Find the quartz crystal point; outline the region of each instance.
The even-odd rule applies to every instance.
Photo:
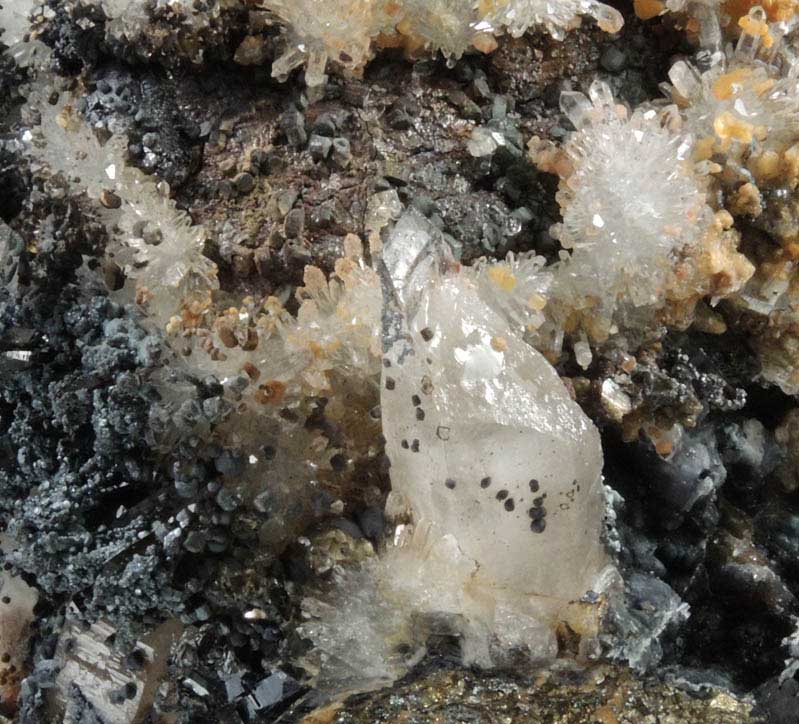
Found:
[[[392,491],[406,498],[417,528],[424,528],[427,545],[431,539],[446,540],[453,551],[475,563],[470,582],[498,600],[540,601],[555,616],[559,608],[597,586],[597,579],[608,562],[600,536],[603,517],[602,455],[598,431],[572,399],[549,361],[529,345],[480,297],[473,279],[451,262],[426,219],[410,211],[398,223],[384,251],[385,349],[381,402],[386,450],[391,462]]]
[[[328,60],[333,60],[352,70],[363,66],[368,58],[372,37],[388,27],[382,4],[376,0],[345,0],[341,2],[323,2],[319,0],[270,0],[263,5],[277,15],[288,27],[288,50],[273,64],[272,75],[282,81],[286,80],[291,71],[302,64],[306,64],[306,81],[309,87],[323,85],[326,79],[325,71]]]
[[[787,65],[787,72],[782,73],[772,64],[754,57],[753,50],[762,39],[743,32],[735,51],[729,51],[723,62],[714,65],[702,73],[684,61],[677,61],[669,71],[670,86],[665,87],[677,101],[685,106],[683,113],[686,124],[697,137],[713,139],[717,145],[712,150],[737,158],[758,157],[765,152],[781,153],[795,142],[799,129],[799,67],[794,63]]]

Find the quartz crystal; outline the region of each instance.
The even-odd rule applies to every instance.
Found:
[[[145,32],[153,12],[170,11],[196,33],[217,27],[222,13],[239,7],[251,13],[253,30],[257,32],[275,17],[283,23],[284,49],[272,64],[272,76],[284,81],[295,68],[305,66],[306,83],[312,90],[324,86],[330,65],[358,75],[371,57],[374,47],[403,47],[409,54],[421,51],[441,52],[452,62],[471,48],[490,53],[497,47],[496,36],[508,33],[517,37],[533,26],[542,26],[556,38],[562,38],[567,30],[579,25],[581,16],[592,16],[602,30],[613,33],[620,30],[624,21],[617,10],[596,0],[404,0],[216,0],[200,4],[179,0],[86,0],[87,4],[99,6],[107,18],[105,32],[110,38],[132,40]],[[29,14],[36,5],[35,0],[6,0],[0,8],[0,28],[5,28],[5,43],[14,46],[14,54],[27,65],[28,55],[45,49],[38,43],[21,43],[24,33],[29,27]],[[250,35],[238,54],[238,60],[248,64],[265,60],[268,56],[261,51],[258,37]],[[190,56],[192,62],[203,63],[203,48],[198,46]]]
[[[697,168],[693,159],[694,139],[683,124],[676,106],[639,108],[632,112],[615,101],[608,85],[595,80],[587,95],[570,91],[562,93],[561,108],[577,129],[558,151],[536,150],[534,140],[530,147],[539,166],[562,176],[557,198],[564,219],[550,231],[562,244],[561,260],[547,269],[552,279],[545,292],[544,324],[537,324],[536,346],[559,356],[565,329],[579,327],[573,344],[583,368],[591,361],[584,344],[605,341],[619,329],[641,331],[665,319],[665,307],[674,303],[674,325],[679,324],[678,315],[690,315],[697,300],[705,293],[727,294],[740,288],[752,274],[752,265],[737,251],[738,233],[729,230],[729,214],[715,212],[708,202],[708,179]]]
[[[557,278],[557,283],[571,288],[575,298],[598,297],[607,305],[615,305],[617,296],[625,295],[635,306],[657,304],[671,270],[671,253],[696,243],[704,227],[712,221],[712,212],[705,204],[703,192],[686,157],[691,146],[688,139],[663,127],[662,118],[655,110],[638,110],[629,117],[625,108],[616,104],[608,87],[598,80],[590,88],[590,98],[569,92],[563,94],[561,105],[578,130],[566,144],[566,152],[575,170],[560,190],[558,200],[564,210],[563,223],[555,230],[561,245],[573,251]]]
[[[684,113],[687,124],[699,139],[710,139],[719,152],[736,157],[751,150],[754,160],[767,151],[780,152],[792,144],[799,133],[799,68],[795,64],[783,78],[772,65],[759,61],[742,60],[737,54],[731,54],[728,63],[714,65],[702,74],[685,61],[677,61],[669,71],[673,96],[686,106]]]
[[[295,68],[305,65],[307,86],[317,88],[324,84],[329,64],[358,74],[372,55],[373,46],[403,48],[411,54],[421,50],[440,51],[452,61],[471,48],[488,53],[497,47],[496,36],[508,33],[517,37],[533,26],[542,26],[556,38],[562,38],[566,31],[580,24],[580,16],[592,16],[603,31],[618,32],[624,23],[621,14],[611,6],[592,0],[344,0],[215,0],[199,5],[182,0],[155,0],[149,5],[139,0],[90,0],[102,8],[108,19],[106,31],[110,36],[133,38],[147,27],[150,6],[157,10],[168,8],[194,29],[213,28],[218,21],[222,10],[242,7],[257,17],[266,13],[278,18],[284,26],[285,48],[272,65],[272,76],[284,81]],[[194,61],[202,62],[202,49],[198,47]],[[32,5],[32,0],[23,0],[22,4]],[[264,24],[263,17],[255,24]]]
[[[281,80],[286,80],[290,72],[299,65],[306,64],[306,81],[309,86],[317,86],[323,84],[326,77],[325,72],[328,60],[332,60],[352,69],[362,67],[368,58],[372,37],[388,26],[388,18],[382,4],[376,0],[348,0],[344,2],[327,2],[323,0],[310,0],[304,3],[293,0],[268,0],[263,4],[289,26],[287,40],[289,49],[273,64],[272,75]]]
[[[37,135],[29,140],[28,151],[47,164],[54,173],[59,173],[69,180],[80,179],[90,198],[101,200],[110,194],[120,203],[106,206],[106,222],[119,231],[119,245],[110,245],[108,252],[119,266],[125,269],[135,281],[135,289],[128,289],[148,311],[158,326],[164,328],[172,315],[178,314],[187,306],[202,304],[218,286],[215,264],[202,254],[205,237],[203,229],[192,225],[190,217],[170,200],[168,184],[159,183],[125,163],[126,143],[122,136],[114,137],[103,146],[75,113],[69,94],[63,94],[54,106],[37,91],[29,97],[29,106],[42,116]],[[74,147],[80,148],[80,154],[73,151]]]
[[[608,32],[617,32],[623,25],[621,14],[613,8],[593,0],[467,0],[345,0],[339,3],[325,0],[262,0],[261,5],[277,14],[287,25],[287,50],[273,65],[273,76],[284,80],[292,69],[305,63],[307,84],[312,87],[324,83],[326,64],[331,61],[351,70],[359,70],[369,58],[373,40],[389,46],[403,46],[409,53],[424,49],[441,52],[452,61],[472,47],[488,53],[498,46],[494,37],[507,32],[518,37],[533,25],[542,25],[555,37],[562,38],[565,31],[579,24],[579,16],[586,15],[594,17],[601,28]]]
[[[391,460],[392,490],[407,498],[417,524],[429,523],[431,536],[450,537],[464,555],[478,564],[474,582],[487,588],[568,601],[591,589],[606,560],[599,536],[603,511],[601,475],[602,457],[597,430],[569,395],[553,367],[511,329],[506,321],[483,302],[473,281],[448,269],[446,256],[436,256],[435,236],[416,213],[410,211],[395,231],[394,242],[413,225],[416,237],[426,242],[414,259],[395,254],[390,241],[385,254],[404,315],[388,305],[385,314],[397,313],[402,333],[389,340],[384,363],[381,405],[387,453]],[[542,565],[543,560],[556,554],[559,566]]]
[[[445,624],[461,635],[464,659],[484,665],[494,664],[511,648],[523,648],[533,659],[555,654],[554,625],[567,619],[574,630],[591,635],[584,611],[575,602],[605,589],[614,576],[601,537],[604,510],[601,446],[596,428],[572,399],[551,364],[517,334],[505,318],[486,304],[473,275],[459,272],[438,233],[418,212],[409,211],[398,222],[383,252],[384,340],[381,411],[392,485],[388,517],[406,509],[412,524],[398,526],[391,547],[362,570],[342,575],[332,605],[310,604],[306,609],[313,619],[304,629],[330,661],[366,657],[387,649],[385,639],[420,643],[428,626]],[[402,667],[389,653],[365,667],[360,676],[391,677]]]
[[[27,65],[24,107],[10,117],[30,161],[19,176],[35,190],[3,235],[21,264],[68,252],[73,228],[94,242],[77,279],[93,294],[96,269],[108,272],[113,299],[141,313],[142,325],[163,335],[164,346],[98,309],[85,330],[79,314],[54,305],[55,323],[89,339],[96,320],[126,365],[148,344],[153,358],[140,377],[158,403],[136,415],[159,464],[147,478],[157,485],[159,505],[118,509],[114,534],[127,514],[144,515],[135,558],[126,566],[116,548],[96,585],[73,572],[80,545],[67,551],[64,590],[78,580],[93,626],[71,605],[55,646],[29,648],[36,591],[4,570],[0,685],[9,701],[33,660],[29,684],[77,720],[76,691],[109,723],[143,718],[168,665],[173,701],[214,699],[224,672],[231,711],[287,718],[307,704],[296,681],[276,669],[257,682],[235,660],[265,667],[297,655],[322,691],[391,682],[420,660],[433,637],[458,639],[466,662],[482,666],[600,652],[645,669],[660,660],[659,636],[689,611],[668,584],[689,548],[719,547],[713,528],[727,470],[762,488],[772,432],[755,421],[741,428],[748,447],[725,443],[750,384],[728,361],[729,340],[746,339],[760,355],[763,375],[789,392],[799,391],[799,202],[799,70],[792,46],[793,2],[722,4],[716,0],[636,0],[642,15],[676,12],[703,53],[672,66],[666,99],[627,108],[602,81],[561,95],[561,109],[574,127],[561,135],[541,119],[552,140],[531,142],[532,160],[557,177],[561,222],[542,240],[533,173],[522,157],[517,76],[504,58],[495,68],[509,97],[494,96],[491,120],[475,128],[497,75],[418,73],[398,101],[385,83],[350,84],[314,109],[329,72],[358,76],[378,49],[443,55],[450,66],[465,52],[492,52],[505,34],[516,38],[535,26],[559,38],[589,14],[605,32],[620,29],[620,13],[594,0],[87,0],[67,3],[0,0],[0,25],[17,61]],[[82,52],[92,46],[117,59],[175,49],[175,61],[222,62],[248,66],[268,65],[280,81],[302,67],[310,92],[281,113],[273,87],[251,107],[243,84],[219,90],[233,112],[218,124],[219,98],[203,108],[167,73],[169,86],[130,70],[136,97],[174,87],[178,97],[135,105],[122,99],[117,71]],[[133,667],[114,647],[130,634],[94,615],[101,606],[121,619],[134,610],[115,591],[125,589],[143,602],[151,589],[137,586],[162,541],[167,573],[183,565],[178,550],[220,561],[188,584],[193,600],[158,595],[149,610],[164,618],[179,610],[183,624],[138,643]],[[191,147],[222,133],[212,161],[180,195],[194,219],[171,199],[169,186],[125,163],[139,141],[132,124],[156,138],[143,158],[168,160],[184,148],[159,133],[177,129]],[[777,473],[787,492],[795,492],[799,417],[795,410],[772,435],[788,453]],[[599,433],[575,399],[611,430],[610,468],[629,502],[609,510]],[[60,83],[35,54],[37,32],[55,44],[58,72],[85,54],[84,83]],[[535,40],[530,56],[554,82],[572,57]],[[461,265],[450,252],[444,231],[456,235],[468,261],[474,248],[529,250]],[[648,486],[626,466],[617,434],[627,441],[649,436],[655,450],[636,444]],[[215,650],[216,673],[180,673],[194,646]],[[303,597],[298,633],[314,644],[306,651],[282,643],[296,596]],[[382,163],[391,189],[363,197],[360,176]],[[732,564],[710,549],[714,569],[741,570],[746,541],[735,537]],[[623,595],[606,545],[648,573],[626,571]],[[21,369],[41,360],[33,345],[5,353]],[[682,535],[699,513],[710,527],[696,546]],[[86,376],[106,357],[79,341]],[[34,227],[39,200],[54,192],[51,218]],[[69,204],[62,244],[50,245],[51,228]],[[210,72],[199,86],[211,90],[234,76]],[[753,580],[772,584],[777,574],[758,562]],[[125,571],[103,604],[108,571]],[[69,421],[81,405],[68,403],[52,413]],[[588,32],[571,49],[592,49],[597,37]],[[647,494],[669,515],[648,517]],[[284,570],[300,581],[302,587],[270,579]],[[696,335],[725,334],[736,334],[717,346]],[[238,622],[227,602],[247,604]],[[221,289],[211,253],[224,264]],[[296,278],[307,252],[316,263]],[[750,260],[737,251],[743,229]],[[87,394],[105,394],[92,377]],[[96,438],[109,440],[98,415]],[[753,533],[765,538],[760,512]],[[798,658],[796,634],[785,642]],[[623,56],[623,38],[608,45]]]
[[[706,173],[713,174],[727,201],[726,206],[733,217],[744,217],[777,240],[733,302],[740,310],[765,320],[756,345],[763,377],[779,385],[788,395],[799,392],[799,374],[796,362],[799,357],[799,343],[795,332],[799,314],[794,247],[796,239],[797,214],[794,198],[799,179],[799,71],[793,43],[782,37],[795,23],[795,7],[769,5],[752,7],[738,18],[740,34],[736,44],[713,57],[710,66],[702,70],[686,61],[677,61],[668,72],[671,84],[663,87],[680,106],[683,122],[697,138],[693,157]]]

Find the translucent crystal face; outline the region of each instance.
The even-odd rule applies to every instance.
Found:
[[[392,489],[408,498],[416,523],[430,523],[439,535],[452,535],[460,550],[478,565],[476,579],[489,586],[508,589],[519,594],[564,598],[583,596],[606,561],[599,535],[603,511],[601,476],[602,456],[597,430],[571,398],[557,374],[545,358],[516,335],[505,320],[489,308],[468,275],[433,271],[407,322],[407,334],[392,344],[384,359],[381,405],[387,453],[391,460]]]
[[[488,12],[485,21],[499,28],[505,27],[514,36],[521,36],[532,24],[542,24],[556,37],[561,37],[564,31],[573,23],[576,16],[583,15],[593,17],[602,30],[613,33],[618,32],[623,24],[622,16],[618,11],[607,5],[591,0],[577,0],[554,2],[543,0],[495,0],[484,4],[493,9]]]

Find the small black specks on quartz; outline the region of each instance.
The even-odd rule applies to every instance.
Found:
[[[489,487],[490,486],[492,481],[491,477],[488,477],[488,476],[483,478],[480,482],[480,484],[481,488],[485,489]]]
[[[390,368],[391,366],[391,361],[387,358],[383,358],[383,366],[386,368]]]
[[[386,377],[385,382],[385,388],[390,391],[394,390],[396,386],[396,383],[394,379],[390,377]]]
[[[403,449],[407,449],[409,448],[409,444],[407,440],[403,439],[401,442],[401,446]]]
[[[531,528],[532,532],[537,533],[543,533],[546,527],[546,521],[544,517],[531,521]]]
[[[500,501],[504,500],[508,497],[509,493],[507,489],[501,489],[496,495],[496,499]]]
[[[425,328],[420,330],[420,334],[424,341],[429,342],[433,338],[434,334],[433,330],[429,328]]]
[[[535,479],[531,479],[529,482],[530,491],[534,493],[539,491],[540,487],[539,481]]]
[[[455,489],[456,485],[456,481],[452,478],[448,478],[445,482],[445,486],[450,490]]]
[[[412,452],[417,453],[419,452],[420,448],[420,442],[418,439],[414,439],[411,444],[411,448]]]
[[[528,510],[528,514],[531,519],[535,520],[546,517],[546,509],[542,507],[533,507]]]
[[[537,507],[541,507],[543,505],[544,497],[545,496],[540,496],[533,499],[533,505]]]
[[[510,499],[505,500],[504,505],[505,510],[509,512],[511,512],[515,510],[515,504],[513,498],[508,498]]]
[[[418,395],[414,394],[411,399],[413,406],[417,407],[422,404],[421,403],[421,399]]]
[[[416,419],[422,422],[425,418],[425,414],[424,410],[420,408],[416,408]]]

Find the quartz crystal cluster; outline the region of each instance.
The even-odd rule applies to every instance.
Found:
[[[488,53],[497,47],[496,36],[507,33],[517,37],[533,26],[542,26],[556,38],[562,38],[566,31],[579,25],[582,16],[590,16],[607,32],[617,32],[624,22],[616,9],[597,0],[396,0],[249,0],[213,0],[200,5],[182,0],[158,0],[149,4],[136,0],[91,0],[90,4],[101,8],[107,20],[104,32],[111,38],[133,40],[144,31],[150,18],[157,14],[190,28],[197,37],[219,25],[223,13],[248,12],[250,33],[243,42],[235,58],[246,64],[264,62],[262,32],[277,21],[283,28],[284,50],[271,66],[273,76],[284,81],[293,69],[305,65],[307,86],[314,88],[323,85],[329,65],[359,73],[371,56],[374,48],[399,47],[412,54],[421,51],[440,51],[453,61],[471,48]],[[204,62],[203,48],[190,40],[179,42],[179,50],[196,63]],[[34,3],[30,0],[22,0],[12,12],[18,24],[23,24]]]
[[[561,182],[557,198],[563,213],[563,221],[552,230],[565,250],[548,293],[551,335],[556,336],[576,324],[584,337],[593,342],[603,342],[618,328],[631,329],[651,321],[652,312],[662,308],[680,281],[676,276],[678,260],[693,256],[706,236],[720,233],[719,224],[705,200],[704,184],[690,163],[691,141],[685,134],[674,130],[673,107],[660,112],[654,109],[639,109],[631,114],[615,102],[608,86],[596,81],[591,87],[589,97],[570,91],[561,96],[561,106],[577,129],[554,160],[547,158],[547,151],[539,152],[539,161],[560,174]],[[558,339],[553,350],[560,353]]]
[[[351,2],[336,3],[314,2],[305,3],[292,0],[271,0],[264,4],[287,24],[287,49],[273,65],[272,75],[285,82],[292,70],[302,64],[306,64],[306,81],[309,86],[318,86],[324,83],[328,60],[333,61],[351,69],[363,68],[370,55],[370,48],[373,38],[389,26],[389,12],[379,0],[355,0]]]
[[[496,48],[495,36],[506,32],[518,37],[533,25],[542,25],[556,37],[562,37],[565,30],[578,24],[581,15],[593,16],[604,31],[615,32],[621,28],[622,19],[618,11],[595,0],[559,0],[547,3],[542,0],[351,0],[341,3],[312,0],[306,3],[287,0],[262,0],[262,5],[280,17],[288,26],[288,50],[276,61],[272,74],[284,79],[290,70],[304,62],[307,66],[306,77],[309,87],[322,84],[328,60],[358,71],[369,57],[372,44],[384,47],[400,46],[412,53],[420,49],[439,50],[448,58],[456,59],[471,47],[486,52]]]
[[[795,25],[795,6],[791,4],[766,4],[736,8],[738,36],[735,45],[713,54],[710,67],[702,71],[685,61],[677,61],[668,73],[671,83],[664,88],[679,107],[687,129],[696,137],[691,158],[710,175],[713,189],[719,189],[726,213],[766,232],[779,242],[777,246],[759,248],[757,269],[748,283],[728,301],[737,314],[762,319],[754,344],[759,353],[763,376],[791,394],[799,392],[799,376],[796,372],[799,346],[795,331],[799,302],[795,292],[797,220],[794,192],[799,184],[799,126],[796,119],[799,108],[799,76],[793,43],[783,36]]]
[[[710,207],[708,170],[694,162],[694,139],[676,106],[630,110],[616,102],[607,84],[596,81],[587,95],[569,91],[561,96],[561,107],[577,129],[558,149],[535,139],[529,144],[532,157],[540,167],[561,177],[557,198],[564,219],[551,230],[563,247],[560,260],[546,269],[527,272],[548,277],[529,302],[536,345],[556,358],[562,353],[564,338],[570,337],[579,365],[587,367],[591,359],[590,346],[606,342],[620,331],[641,338],[659,324],[685,327],[693,321],[695,304],[706,294],[718,299],[740,289],[752,274],[752,266],[737,249],[739,239],[728,212]],[[518,276],[512,273],[504,284],[514,295]]]
[[[670,112],[638,111],[630,116],[599,83],[590,96],[566,95],[563,100],[578,129],[562,150],[538,147],[539,160],[561,173],[564,222],[557,234],[569,252],[551,266],[531,252],[462,268],[448,254],[439,233],[416,212],[405,213],[381,250],[380,232],[395,214],[394,203],[371,204],[371,264],[359,238],[348,236],[332,276],[308,266],[294,316],[276,299],[243,298],[236,307],[217,304],[215,267],[203,254],[203,234],[166,197],[168,189],[126,166],[116,138],[102,145],[76,119],[67,93],[54,104],[33,94],[28,103],[40,119],[40,132],[27,139],[30,153],[98,200],[113,235],[108,260],[124,268],[131,285],[117,294],[138,304],[156,327],[166,333],[184,368],[196,377],[226,380],[237,412],[219,430],[251,455],[236,477],[242,496],[271,516],[258,538],[276,550],[287,543],[311,501],[310,493],[334,466],[324,437],[290,421],[310,415],[317,395],[325,394],[327,414],[354,434],[364,426],[361,455],[375,455],[367,424],[354,418],[353,401],[363,410],[380,374],[380,415],[393,482],[388,514],[399,526],[387,553],[339,576],[340,606],[326,607],[308,599],[306,634],[317,643],[320,672],[357,639],[376,678],[392,678],[404,665],[385,642],[400,639],[413,646],[415,622],[445,620],[462,638],[468,659],[487,665],[501,659],[503,651],[520,647],[536,658],[556,652],[555,631],[561,622],[583,637],[586,651],[595,643],[602,596],[616,577],[602,545],[603,499],[602,458],[597,431],[570,396],[551,364],[529,341],[557,359],[565,335],[571,336],[580,364],[590,363],[590,346],[619,331],[646,327],[683,280],[696,300],[708,291],[689,276],[702,270],[693,261],[680,274],[680,261],[735,253],[736,237],[707,205],[700,178],[687,160],[691,145],[669,124]],[[625,196],[653,175],[660,180],[648,195]],[[270,481],[268,495],[259,491],[265,475]],[[367,626],[376,609],[385,613]],[[78,144],[82,154],[67,153]]]
[[[125,163],[125,138],[115,137],[103,146],[77,115],[66,93],[54,105],[35,91],[29,98],[29,110],[41,119],[37,134],[26,137],[31,153],[46,163],[54,173],[62,174],[69,181],[80,179],[88,196],[101,204],[109,226],[118,229],[119,244],[109,249],[110,261],[128,272],[132,281],[128,291],[148,312],[156,326],[163,328],[175,314],[190,314],[217,286],[215,265],[203,253],[204,234],[201,228],[192,226],[189,217],[170,200],[168,184],[157,182]],[[73,151],[75,147],[81,148],[80,154]]]
[[[704,49],[717,54],[722,53],[725,40],[748,34],[748,43],[763,43],[765,49],[769,51],[776,48],[781,38],[796,28],[798,6],[793,0],[766,0],[762,2],[755,0],[701,0],[694,2],[687,0],[634,0],[635,11],[639,18],[647,20],[666,13],[674,13],[687,19],[686,27],[690,35],[694,36]]]

